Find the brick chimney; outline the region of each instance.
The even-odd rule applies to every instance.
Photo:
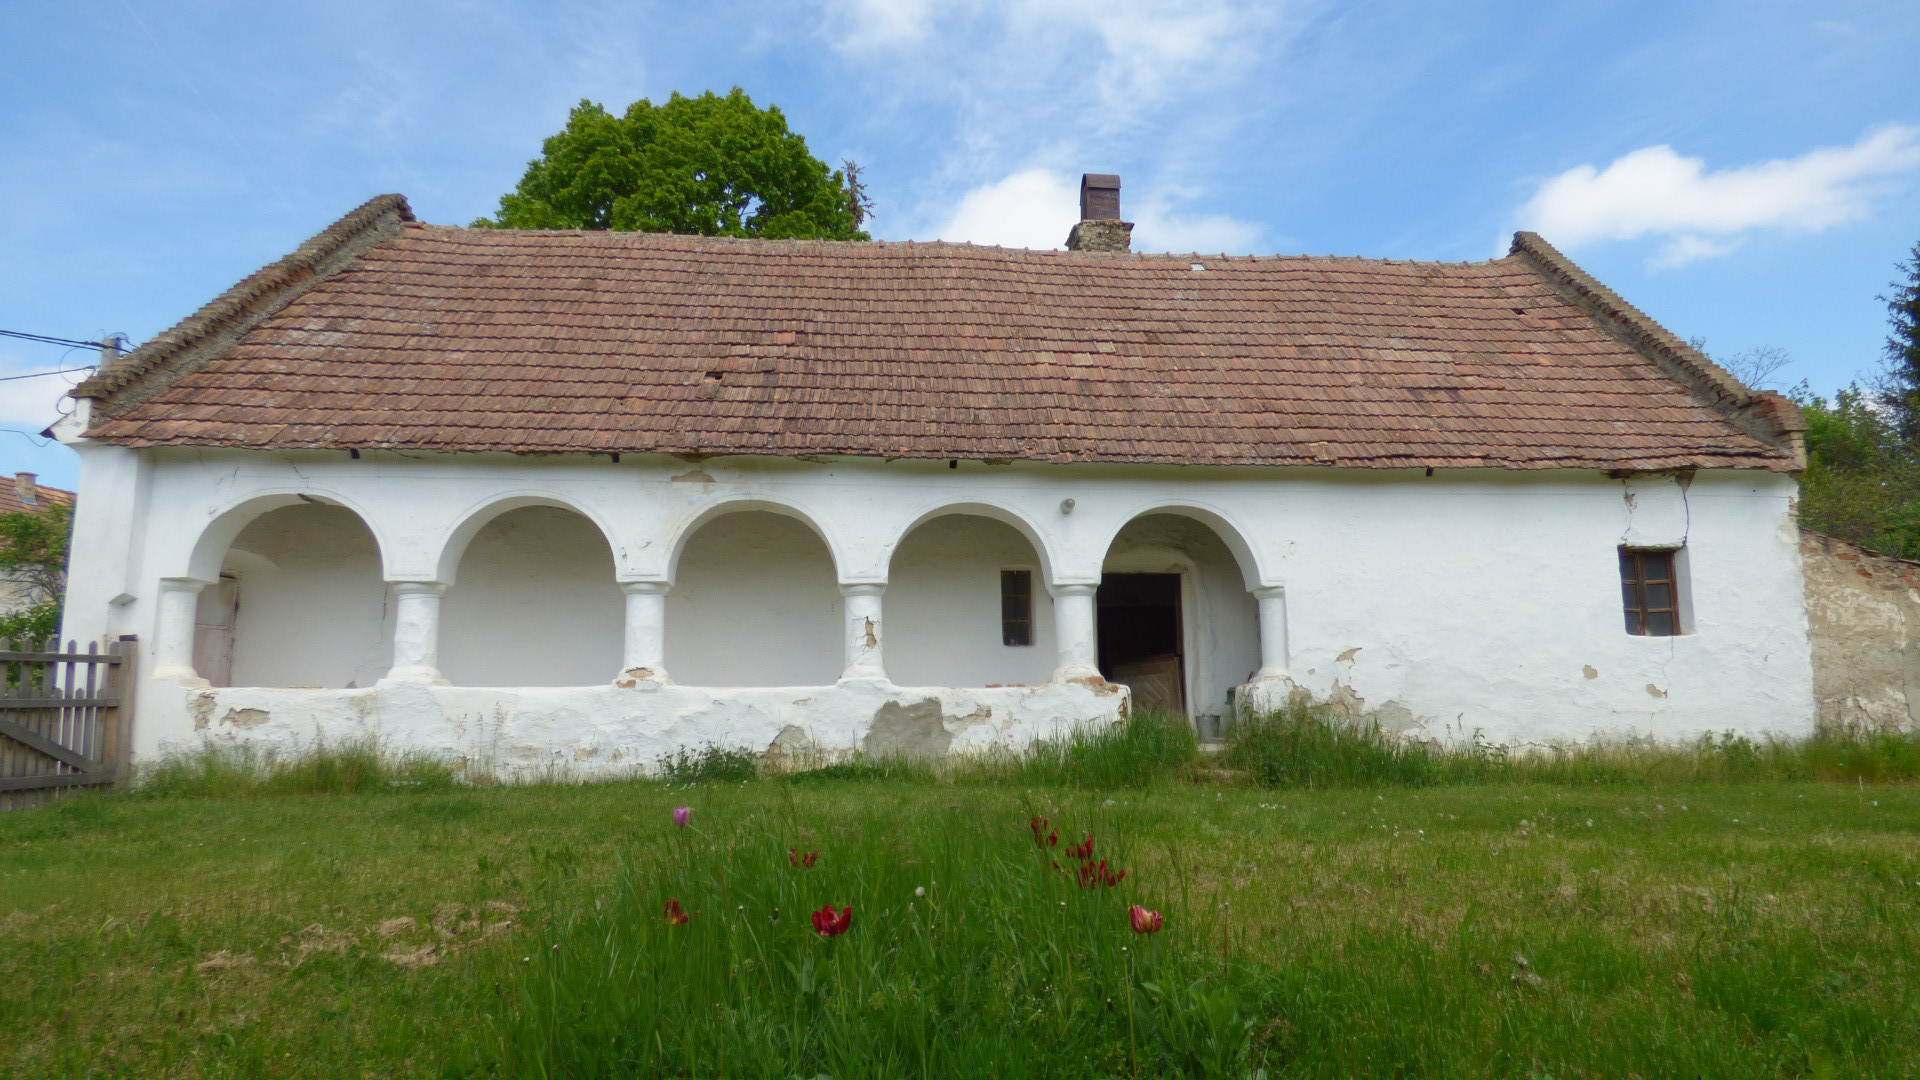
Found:
[[[21,503],[29,507],[37,506],[37,473],[27,472],[16,472],[14,479],[15,493]]]
[[[1130,234],[1134,224],[1120,220],[1120,177],[1112,174],[1083,174],[1080,193],[1081,220],[1071,229],[1066,246],[1070,251],[1130,252]]]

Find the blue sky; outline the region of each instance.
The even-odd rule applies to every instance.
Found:
[[[1887,324],[1880,294],[1920,235],[1920,9],[1912,0],[1569,2],[1148,3],[1141,0],[835,0],[745,3],[478,2],[73,0],[0,9],[0,328],[85,339],[118,332],[142,342],[377,192],[402,191],[423,220],[460,224],[490,212],[580,98],[608,105],[741,85],[761,104],[778,104],[822,159],[859,161],[878,205],[876,236],[1053,247],[1065,240],[1080,171],[1119,172],[1137,248],[1469,260],[1501,255],[1514,228],[1533,227],[1666,326],[1724,356],[1775,346],[1793,360],[1774,380],[1829,391],[1878,366]],[[54,417],[63,376],[0,382],[0,427],[36,432]],[[0,474],[27,468],[64,487],[78,480],[72,452],[0,431]],[[0,340],[0,376],[86,363],[88,353]]]

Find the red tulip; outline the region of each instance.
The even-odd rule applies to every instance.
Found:
[[[829,903],[817,912],[811,913],[812,924],[817,933],[824,937],[832,937],[842,935],[851,927],[852,907],[843,907],[839,913],[835,913],[833,906]]]
[[[1126,871],[1110,869],[1105,859],[1096,862],[1089,860],[1082,864],[1077,873],[1078,886],[1083,889],[1115,887],[1126,876]]]
[[[819,854],[817,850],[801,854],[791,847],[788,853],[790,864],[795,868],[811,868],[815,863]]]
[[[689,916],[682,910],[680,902],[675,897],[667,901],[664,907],[664,921],[669,925],[686,924],[689,920]]]
[[[1091,857],[1094,844],[1093,837],[1089,833],[1083,842],[1069,847],[1068,853],[1072,858],[1084,860]]]
[[[1149,934],[1158,932],[1162,927],[1163,919],[1160,913],[1146,909],[1139,905],[1132,905],[1129,909],[1129,915],[1132,928],[1136,933]]]
[[[1048,819],[1040,817],[1032,817],[1030,821],[1030,827],[1036,844],[1042,846],[1056,846],[1058,837],[1057,830],[1047,831]]]

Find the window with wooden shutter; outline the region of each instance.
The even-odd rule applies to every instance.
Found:
[[[1635,636],[1673,636],[1680,633],[1679,586],[1675,571],[1675,552],[1670,549],[1641,549],[1621,547],[1619,557],[1626,631]]]
[[[1003,644],[1007,646],[1030,646],[1032,642],[1032,572],[1028,570],[1002,570],[1001,575],[1001,589]]]

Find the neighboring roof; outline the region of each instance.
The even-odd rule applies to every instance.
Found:
[[[0,514],[23,512],[38,513],[54,505],[72,506],[74,496],[72,492],[39,484],[35,480],[35,474],[20,473],[13,476],[0,475]],[[28,494],[33,501],[28,501]]]
[[[75,395],[97,399],[88,436],[125,445],[474,451],[868,456],[1237,465],[1650,469],[1797,468],[1798,410],[1777,395],[1752,393],[1535,238],[1521,233],[1510,257],[1478,263],[1419,263],[1348,258],[1171,256],[1032,251],[950,244],[764,241],[633,233],[468,229],[417,224],[399,196],[380,197],[81,386]]]

